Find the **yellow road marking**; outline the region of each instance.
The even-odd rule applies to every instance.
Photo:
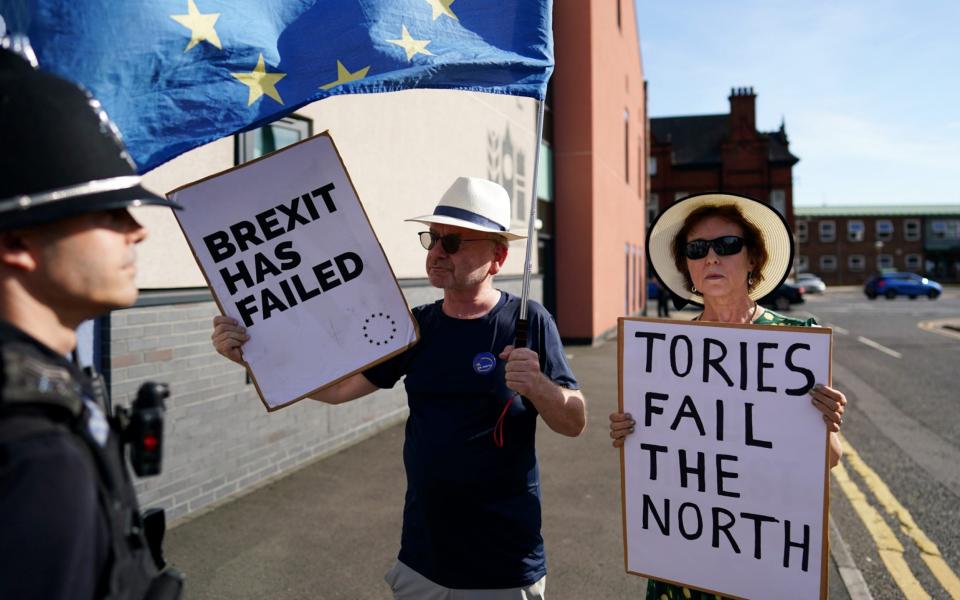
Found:
[[[904,549],[893,531],[874,507],[870,505],[865,495],[850,477],[842,464],[838,464],[831,472],[874,540],[883,563],[906,598],[915,599],[926,599],[930,597],[913,574],[903,556]],[[849,446],[845,444],[845,456],[850,450]]]
[[[945,319],[940,319],[924,321],[917,324],[919,328],[945,336],[957,339],[960,339],[960,331],[959,331],[945,327],[947,325],[960,326],[960,320],[953,318],[947,318]]]
[[[921,557],[940,584],[954,600],[960,600],[960,579],[947,564],[935,543],[918,527],[911,514],[902,506],[879,476],[864,462],[856,451],[844,440],[844,457],[848,459],[850,465],[863,479],[868,488],[872,491],[886,512],[896,518],[900,525],[901,531],[914,541],[920,551]]]

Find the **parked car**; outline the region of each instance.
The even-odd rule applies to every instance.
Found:
[[[864,292],[867,297],[872,300],[881,295],[889,299],[895,299],[899,294],[914,299],[920,296],[926,296],[932,300],[938,298],[942,292],[942,287],[939,283],[917,274],[905,272],[893,272],[874,275],[867,281],[864,287]]]
[[[805,293],[815,293],[817,294],[826,292],[826,286],[822,279],[814,273],[798,273],[795,278],[795,283],[805,289]]]
[[[785,282],[776,289],[759,300],[760,305],[772,307],[779,311],[789,310],[792,304],[802,304],[804,301],[803,295],[805,291],[804,287],[792,284],[788,282]]]

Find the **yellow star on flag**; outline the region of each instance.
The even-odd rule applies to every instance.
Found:
[[[286,73],[270,73],[266,72],[264,57],[261,52],[256,67],[250,73],[230,73],[236,78],[249,87],[248,106],[251,105],[262,96],[266,95],[283,105],[283,101],[276,88],[276,83],[285,77]]]
[[[331,89],[334,87],[347,83],[360,80],[364,78],[369,70],[369,65],[352,73],[338,60],[337,63],[337,79],[334,81],[319,87],[325,91]]]
[[[201,14],[194,0],[188,0],[188,14],[184,15],[170,15],[172,19],[191,30],[191,39],[183,52],[187,52],[202,41],[206,41],[221,50],[222,48],[220,40],[214,26],[220,15],[220,13]]]
[[[424,0],[432,7],[432,16],[433,20],[438,19],[441,15],[445,15],[458,21],[458,17],[453,12],[450,6],[455,0]]]
[[[433,55],[430,51],[426,50],[426,46],[430,44],[432,40],[417,40],[412,38],[405,25],[402,25],[402,35],[401,39],[395,40],[385,40],[391,43],[400,46],[405,50],[408,61],[412,60],[413,56],[417,54]]]

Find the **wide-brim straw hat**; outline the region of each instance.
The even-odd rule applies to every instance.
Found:
[[[745,219],[752,224],[761,232],[768,257],[761,271],[762,280],[747,293],[754,301],[762,298],[777,288],[784,282],[792,267],[794,252],[793,236],[785,219],[779,212],[767,204],[746,196],[724,193],[708,193],[688,196],[671,205],[658,216],[649,230],[646,242],[647,254],[656,276],[674,295],[685,303],[703,304],[703,295],[688,290],[685,276],[676,267],[673,252],[674,240],[689,215],[695,210],[704,206],[736,206]]]
[[[509,195],[501,185],[485,179],[473,177],[459,177],[444,194],[431,214],[405,220],[429,224],[441,224],[457,226],[473,230],[498,234],[509,241],[527,237],[510,231],[511,215],[511,205]]]

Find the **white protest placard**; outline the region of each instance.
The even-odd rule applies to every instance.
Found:
[[[256,160],[174,190],[167,195],[185,207],[175,214],[222,312],[245,325],[250,339],[242,349],[254,382],[267,411],[280,408],[403,351],[418,340],[418,329],[330,135],[325,132]]]
[[[806,392],[815,384],[830,384],[831,330],[823,328],[780,327],[620,318],[619,325],[620,410],[632,414],[636,431],[627,437],[621,454],[626,571],[733,598],[826,598],[828,486],[828,436],[823,419]]]

